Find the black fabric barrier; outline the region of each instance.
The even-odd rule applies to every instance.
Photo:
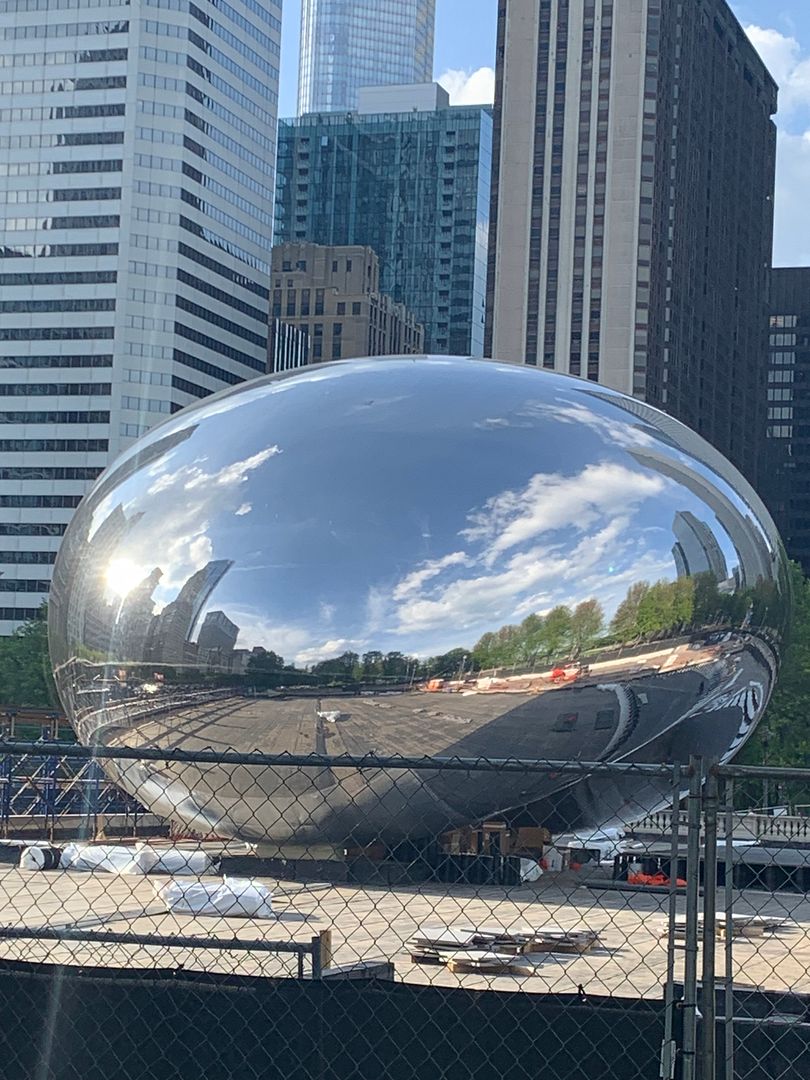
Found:
[[[0,961],[0,1064],[3,1080],[253,1080],[432,1080],[657,1080],[664,1021],[662,1002],[425,987],[383,982],[266,980],[201,974],[65,968]]]

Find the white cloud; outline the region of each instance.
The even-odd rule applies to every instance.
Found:
[[[470,71],[458,69],[448,69],[436,80],[449,92],[451,105],[491,104],[494,100],[495,78],[495,70],[490,67],[482,67],[474,71]]]
[[[787,36],[772,28],[764,28],[752,24],[745,28],[747,35],[766,65],[779,87],[779,112],[781,117],[785,118],[799,107],[810,105],[810,58],[802,56],[802,47],[796,38]]]
[[[472,561],[464,552],[455,552],[437,560],[427,562],[408,575],[395,588],[393,594],[395,600],[403,599],[419,590],[424,583],[442,573],[442,571],[452,566],[467,565]]]
[[[783,34],[775,29],[748,24],[745,31],[779,86],[779,110],[776,118],[778,126],[774,237],[774,261],[776,265],[810,265],[810,221],[806,213],[807,177],[810,173],[810,130],[806,126],[810,109],[810,56],[804,55],[801,44],[795,37]]]
[[[636,504],[662,490],[665,482],[661,477],[647,475],[610,462],[588,466],[577,476],[538,473],[534,475],[522,491],[506,491],[489,500],[483,509],[471,516],[471,526],[461,534],[469,541],[482,540],[487,543],[485,563],[490,566],[501,554],[542,534],[574,523],[581,532],[602,517],[620,507],[624,513]]]

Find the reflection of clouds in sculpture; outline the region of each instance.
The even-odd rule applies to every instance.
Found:
[[[593,596],[614,607],[620,602],[623,582],[636,579],[641,567],[658,577],[672,570],[671,557],[650,553],[633,524],[633,514],[641,503],[662,493],[668,482],[658,476],[601,461],[574,475],[536,473],[522,489],[502,491],[468,514],[469,525],[459,532],[470,548],[423,563],[393,587],[389,627],[395,635],[424,634],[417,652],[422,655],[449,647],[448,631],[459,637],[482,633],[494,626],[535,613],[543,614],[558,603],[575,603]],[[571,531],[581,539],[571,548]],[[442,641],[434,640],[432,631],[442,632]]]
[[[243,515],[249,512],[250,504],[243,500],[241,489],[255,471],[282,452],[276,444],[217,469],[206,468],[206,458],[198,458],[186,465],[174,465],[172,454],[149,468],[150,483],[146,492],[150,517],[160,521],[161,545],[159,551],[154,548],[154,519],[136,527],[116,552],[115,562],[134,567],[128,574],[131,588],[145,578],[157,563],[164,569],[164,576],[155,592],[156,614],[174,596],[192,574],[206,566],[215,556],[214,545],[210,536],[210,520],[226,508]],[[115,495],[111,493],[98,508],[93,520],[95,528],[105,519],[105,510]],[[109,592],[121,594],[108,576]]]
[[[500,554],[526,541],[563,527],[583,532],[612,512],[626,512],[663,489],[664,480],[617,464],[602,462],[588,466],[577,475],[536,473],[522,491],[507,490],[489,499],[482,510],[470,514],[471,524],[460,533],[468,541],[485,541],[484,562],[491,566]]]

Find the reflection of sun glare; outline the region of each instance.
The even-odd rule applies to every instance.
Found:
[[[131,560],[126,558],[112,560],[108,565],[105,575],[106,586],[114,595],[123,598],[138,584],[142,581],[145,576],[143,569]]]

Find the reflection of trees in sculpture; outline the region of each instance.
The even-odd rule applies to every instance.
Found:
[[[722,589],[713,574],[707,572],[670,581],[662,580],[652,583],[644,581],[634,583],[618,606],[606,633],[602,606],[596,599],[585,600],[572,609],[560,604],[545,615],[531,614],[518,625],[507,625],[483,635],[472,651],[474,666],[479,670],[497,667],[527,665],[578,658],[596,645],[639,643],[683,632],[698,627],[752,624],[756,626],[780,623],[772,608],[780,602],[778,586],[771,582],[760,581],[752,587],[731,592]]]
[[[570,655],[577,656],[592,645],[602,631],[605,613],[597,600],[589,598],[572,609],[560,604],[545,615],[531,614],[520,624],[502,627],[497,631],[484,634],[473,650],[474,665],[480,669],[507,665],[532,664]]]

